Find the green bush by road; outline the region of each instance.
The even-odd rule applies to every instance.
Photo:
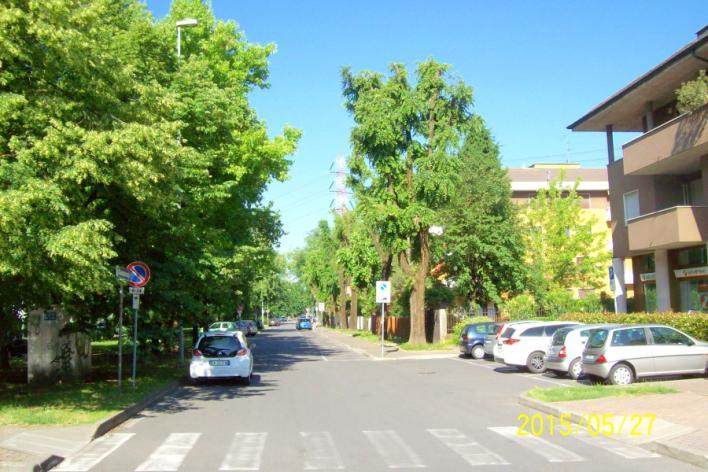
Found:
[[[584,400],[615,396],[631,396],[655,394],[664,394],[677,393],[676,389],[670,387],[659,385],[608,386],[600,384],[596,384],[589,387],[559,387],[545,388],[537,387],[527,392],[527,396],[534,399],[547,402],[554,402]]]
[[[571,320],[589,324],[592,323],[605,323],[638,324],[650,323],[661,324],[671,326],[684,332],[700,340],[708,340],[708,314],[694,313],[683,313],[665,312],[645,313],[647,312],[617,314],[615,313],[579,313],[567,313],[560,316],[560,320]]]

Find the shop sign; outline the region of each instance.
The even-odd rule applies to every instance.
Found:
[[[655,281],[656,279],[656,274],[655,272],[651,272],[649,273],[641,273],[640,276],[641,281],[644,282]]]
[[[681,269],[674,270],[675,278],[684,278],[693,277],[708,276],[708,266],[703,266],[701,267],[695,267],[691,268]]]

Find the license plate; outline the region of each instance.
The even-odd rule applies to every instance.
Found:
[[[227,366],[230,364],[228,360],[212,360],[208,363],[212,366]]]

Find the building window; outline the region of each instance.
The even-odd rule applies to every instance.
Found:
[[[628,192],[623,195],[624,215],[625,225],[627,225],[628,220],[636,217],[640,216],[640,211],[638,190],[633,190],[635,191]]]
[[[584,209],[590,209],[591,207],[591,198],[590,194],[586,193],[579,193],[578,195],[580,198],[581,208]]]
[[[706,265],[708,262],[707,251],[706,246],[697,247],[681,250],[678,253],[678,264],[681,266],[697,266]]]

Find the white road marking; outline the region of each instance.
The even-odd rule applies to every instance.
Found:
[[[323,354],[321,357],[323,361],[328,361],[328,360]]]
[[[567,386],[572,385],[567,382],[556,381],[543,377],[542,374],[522,374],[524,373],[518,375],[535,380],[563,386]],[[575,383],[576,382],[571,383],[574,385]]]
[[[427,429],[431,434],[440,440],[443,444],[451,449],[460,456],[468,463],[473,466],[482,465],[504,465],[509,464],[503,458],[486,448],[456,429]]]
[[[163,443],[151,454],[149,458],[136,469],[136,472],[177,471],[187,455],[202,433],[171,433]]]
[[[611,453],[618,455],[627,459],[657,458],[662,456],[655,453],[637,446],[626,445],[616,440],[606,437],[601,434],[593,437],[588,434],[586,430],[574,435],[578,440],[595,447],[599,447]]]
[[[266,439],[268,433],[262,432],[240,432],[235,434],[229,450],[220,467],[219,470],[223,471],[238,470],[259,470]]]
[[[391,430],[386,430],[382,431],[363,431],[367,438],[379,454],[390,468],[421,468],[425,467],[421,460],[411,447],[407,445],[397,433]]]
[[[59,471],[64,471],[83,472],[88,471],[99,463],[132,437],[135,433],[115,433],[108,434],[90,443],[85,449],[75,456],[69,458],[62,462],[58,467],[52,470]]]
[[[541,438],[530,434],[526,436],[517,435],[518,427],[514,426],[507,427],[489,427],[490,430],[502,436],[543,457],[549,462],[576,462],[583,461],[584,458],[568,450]]]
[[[558,381],[550,379],[544,377],[540,374],[533,374],[520,372],[518,373],[513,373],[513,375],[530,379],[563,386],[574,385],[576,382],[566,382]],[[474,367],[478,367],[492,370],[502,367],[500,368],[509,367],[504,364],[497,363],[491,364],[493,365],[482,364],[478,362],[466,360],[458,358],[453,358],[449,360],[465,363],[463,364]]]
[[[78,443],[75,441],[67,440],[30,432],[24,432],[11,437],[0,444],[1,447],[39,454],[59,454],[65,456],[69,456],[80,450],[83,443]]]
[[[320,470],[324,469],[331,470],[344,468],[339,452],[337,450],[330,432],[300,432],[305,453],[304,470]]]

